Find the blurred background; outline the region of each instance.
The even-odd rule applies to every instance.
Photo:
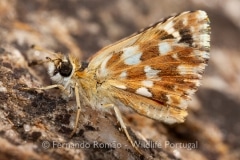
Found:
[[[105,0],[34,0],[0,0],[0,48],[7,50],[16,49],[23,57],[27,61],[37,57],[28,54],[29,46],[36,44],[47,49],[64,53],[73,53],[80,56],[85,60],[103,47],[129,35],[160,20],[162,18],[167,17],[175,13],[191,10],[202,10],[206,11],[210,18],[212,28],[210,61],[202,80],[202,85],[190,103],[189,116],[182,130],[175,126],[171,127],[163,126],[171,136],[165,136],[171,139],[180,138],[171,132],[181,133],[182,139],[195,139],[200,140],[200,145],[198,149],[194,151],[185,151],[180,159],[193,159],[194,156],[198,159],[240,159],[240,51],[240,1],[238,0],[175,0],[131,0],[117,0],[113,1]],[[147,132],[139,127],[143,135]],[[143,127],[146,123],[138,125]]]

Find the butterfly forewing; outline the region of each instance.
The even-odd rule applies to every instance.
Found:
[[[193,93],[195,93],[209,57],[210,39],[210,29],[208,17],[204,11],[196,11],[194,12],[184,12],[176,16],[171,17],[165,20],[147,28],[136,34],[114,44],[104,48],[95,55],[91,60],[89,64],[89,69],[96,69],[97,75],[97,79],[104,82],[108,89],[106,92],[126,106],[131,107],[139,113],[154,119],[161,120],[170,123],[179,122],[183,122],[184,118],[187,114],[186,110],[187,104],[186,102]]]

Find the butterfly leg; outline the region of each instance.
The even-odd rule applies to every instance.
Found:
[[[49,90],[54,88],[58,88],[59,89],[63,92],[65,93],[63,94],[70,95],[70,93],[66,90],[64,86],[59,84],[53,84],[55,85],[51,85],[43,87],[37,87],[39,88],[35,87],[32,88],[24,87],[20,89],[27,90]]]
[[[58,88],[62,91],[66,90],[65,89],[64,86],[58,84],[54,84],[54,85],[45,86],[45,87],[34,88],[32,89],[46,90],[53,89],[54,88]]]
[[[74,89],[75,89],[75,93],[77,106],[77,112],[75,121],[74,128],[70,135],[71,138],[76,132],[78,124],[78,122],[80,115],[81,107],[80,102],[79,91],[79,87],[77,83],[76,82]],[[47,90],[55,88],[58,88],[67,95],[71,95],[71,93],[67,91],[63,85],[55,84],[54,85],[46,86],[47,87],[31,88],[23,88],[21,89],[28,90],[32,89],[39,90]]]
[[[80,117],[81,107],[80,100],[79,91],[79,87],[77,83],[76,83],[74,88],[75,92],[76,101],[77,105],[77,112],[75,120],[74,128],[70,135],[71,138],[75,133],[76,133],[78,125],[78,122]]]
[[[139,149],[135,144],[133,140],[129,134],[126,126],[123,120],[119,109],[113,104],[107,104],[103,106],[106,107],[113,107],[116,117],[121,126],[121,128],[122,128],[124,132],[127,137],[127,139],[128,139],[135,150],[142,155],[142,153]]]

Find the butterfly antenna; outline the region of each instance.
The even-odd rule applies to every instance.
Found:
[[[30,66],[41,65],[42,65],[42,64],[47,62],[52,61],[52,59],[48,57],[46,57],[46,60],[35,60],[27,64]],[[54,56],[56,56],[56,53],[53,52],[48,50],[36,45],[32,45],[31,48],[38,51],[43,52],[45,52]]]
[[[53,52],[41,47],[36,45],[32,45],[31,48],[35,50],[48,53],[54,56],[56,56],[57,53]]]

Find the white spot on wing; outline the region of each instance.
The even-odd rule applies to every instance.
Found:
[[[148,97],[152,97],[152,95],[148,90],[147,88],[143,87],[139,88],[136,90],[136,92],[137,94],[142,95]]]
[[[159,50],[161,55],[165,55],[171,51],[172,51],[172,47],[168,44],[170,43],[164,42],[160,42],[158,46],[159,46]]]
[[[191,96],[192,95],[197,91],[194,89],[188,89],[186,92],[187,94]]]
[[[146,74],[147,79],[159,78],[157,74],[161,71],[159,70],[155,70],[153,69],[149,66],[145,66],[144,69],[144,71]]]
[[[127,87],[125,85],[119,84],[115,84],[114,86],[120,89],[124,89],[124,91]]]
[[[207,64],[201,63],[203,64],[198,64],[200,65],[196,67],[185,65],[179,65],[177,68],[177,70],[180,74],[184,75],[182,74],[196,73],[196,74],[201,73],[204,69],[206,65]]]
[[[142,61],[140,60],[142,53],[138,50],[138,46],[133,46],[135,47],[130,47],[123,49],[123,53],[121,57],[123,59],[125,64],[128,65],[135,65],[140,63]]]
[[[175,39],[179,40],[181,37],[178,31],[173,32],[172,34],[175,38]]]
[[[175,58],[173,59],[178,60],[179,59],[177,53],[173,53],[175,54],[172,54],[172,58]]]
[[[174,23],[171,21],[172,22],[168,22],[164,27],[164,29],[170,36],[170,34],[174,36],[173,37],[177,40],[179,40],[181,37],[178,31],[173,27]]]
[[[210,35],[206,33],[207,34],[203,34],[198,37],[200,42],[200,45],[208,47],[210,46]],[[195,37],[194,36],[194,38],[195,38]]]
[[[210,57],[209,56],[209,52],[204,51],[194,50],[193,53],[194,56],[200,57],[205,59],[209,59]]]
[[[170,29],[166,30],[168,34],[171,34],[175,32],[176,30],[172,27],[173,28],[168,28]]]
[[[119,75],[120,79],[126,79],[127,75],[127,73],[128,72],[124,71]]]
[[[153,87],[153,81],[148,80],[144,80],[143,82],[142,80],[142,85],[146,87]]]
[[[200,20],[206,19],[207,17],[207,15],[205,11],[203,11],[199,10],[198,13],[197,18]]]
[[[139,53],[137,54],[126,59],[125,58],[125,62],[124,60],[125,64],[130,65],[135,65],[140,63],[141,62],[140,58],[141,58],[142,53]]]
[[[172,17],[170,18],[169,18],[163,29],[167,31],[171,28],[173,27],[173,22],[171,20],[174,18]]]
[[[180,74],[184,75],[182,74],[187,74],[188,71],[189,73],[189,71],[188,67],[187,67],[183,65],[179,65],[177,68],[177,70]]]
[[[104,60],[101,65],[100,70],[99,76],[102,77],[104,77],[108,75],[108,71],[106,65],[109,60],[112,56],[113,55],[108,55],[110,56],[107,56]]]

